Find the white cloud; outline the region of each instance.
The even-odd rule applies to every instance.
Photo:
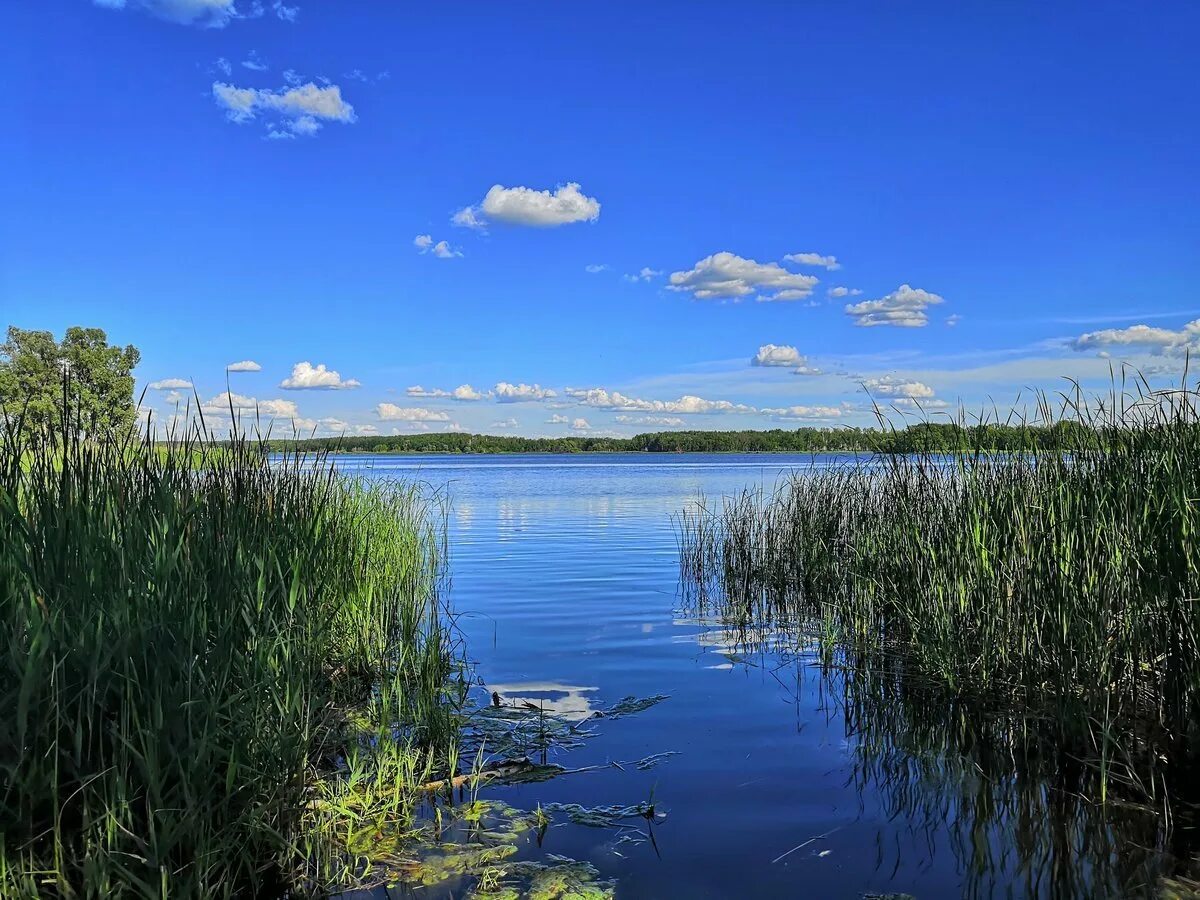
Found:
[[[287,6],[280,0],[274,0],[272,7],[277,17],[281,20],[289,22],[295,22],[299,13],[299,8],[295,6]]]
[[[248,59],[242,61],[241,64],[243,67],[252,71],[266,71],[269,67],[261,58],[256,51],[252,50]]]
[[[727,251],[722,251],[700,260],[691,270],[670,273],[670,290],[690,293],[698,299],[738,299],[756,294],[762,301],[803,299],[809,296],[818,279],[813,276],[789,272],[776,263],[762,263],[741,257]]]
[[[421,254],[432,253],[435,257],[447,259],[464,256],[461,251],[451,247],[445,239],[435,243],[431,235],[423,234],[415,236],[413,243]]]
[[[559,414],[553,414],[546,420],[546,424],[569,424],[570,418],[567,416]]]
[[[800,265],[824,268],[828,270],[836,270],[841,268],[835,256],[830,255],[826,256],[812,252],[805,252],[801,253],[785,254],[784,260]]]
[[[491,428],[504,429],[511,429],[519,427],[519,424],[515,418],[510,417],[506,419],[496,421],[491,424]]]
[[[499,402],[505,403],[512,402],[539,401],[553,398],[557,396],[556,392],[550,389],[543,389],[539,384],[528,385],[523,383],[515,384],[500,382],[494,386],[494,392]]]
[[[226,77],[232,76],[232,66],[228,59],[223,57],[219,57],[214,64],[217,70],[221,71]]]
[[[1118,348],[1125,348],[1154,355],[1177,356],[1188,350],[1200,349],[1200,318],[1187,323],[1180,330],[1175,330],[1139,324],[1119,329],[1105,329],[1083,334],[1071,342],[1071,346],[1078,351],[1098,350],[1109,351]]]
[[[351,389],[361,386],[359,381],[352,379],[343,379],[337,371],[327,369],[323,363],[314,367],[310,362],[303,361],[295,364],[291,375],[280,384],[281,388],[292,390],[318,389],[325,390]]]
[[[214,100],[226,110],[227,117],[233,122],[244,123],[252,120],[260,113],[276,113],[284,117],[281,131],[272,125],[268,127],[268,135],[274,137],[286,137],[315,134],[325,121],[336,121],[349,124],[357,121],[353,107],[342,98],[340,89],[336,84],[320,87],[311,82],[282,88],[275,90],[236,87],[222,82],[214,82],[212,88]]]
[[[595,274],[606,271],[610,268],[607,264],[589,264],[584,267],[586,272],[590,274]]]
[[[152,382],[148,385],[148,389],[162,391],[166,390],[170,391],[192,389],[192,383],[184,379],[176,378],[169,378]]]
[[[750,362],[752,366],[773,367],[792,367],[804,365],[807,361],[794,346],[767,344],[759,347],[758,351],[755,356],[751,358]]]
[[[624,274],[623,279],[630,282],[647,282],[661,275],[661,271],[652,269],[648,267],[644,267],[636,274]]]
[[[470,384],[463,384],[451,391],[439,389],[427,389],[419,385],[411,386],[406,389],[407,396],[425,398],[450,399],[460,401],[479,401],[487,398],[491,394],[477,391]]]
[[[949,327],[954,327],[962,320],[962,316],[958,314],[951,314],[945,318],[945,324]]]
[[[229,416],[231,409],[235,415],[245,414],[292,419],[298,419],[298,405],[293,401],[281,399],[273,399],[259,400],[255,398],[226,391],[202,403],[201,408],[205,414],[220,416]],[[305,423],[309,420],[297,420]]]
[[[586,419],[581,417],[576,417],[571,422],[570,426],[572,430],[582,431],[590,429],[590,425]]]
[[[903,327],[924,327],[928,322],[926,310],[929,305],[941,304],[945,300],[941,296],[921,289],[912,288],[907,284],[902,284],[897,290],[877,300],[870,300],[845,306],[845,312],[854,319],[856,325],[865,327],[889,325]]]
[[[798,405],[781,408],[764,408],[762,412],[775,418],[822,419],[829,419],[840,418],[844,412],[843,408],[824,406],[806,406]]]
[[[507,188],[497,184],[491,187],[480,204],[463,208],[451,218],[454,225],[481,229],[493,220],[511,224],[538,227],[550,227],[598,219],[600,212],[600,202],[583,194],[577,182],[558,186],[554,191],[517,187]]]
[[[849,288],[844,286],[836,286],[827,290],[827,296],[834,298],[841,298],[849,296],[857,296],[863,294],[860,289]]]
[[[673,416],[641,416],[617,415],[614,420],[620,424],[635,425],[650,425],[670,427],[679,427],[686,424],[684,419]]]
[[[256,362],[251,360],[243,360],[229,364],[226,368],[226,372],[258,372],[262,370],[262,366]]]
[[[950,405],[947,401],[935,398],[900,397],[892,400],[891,405],[903,408],[912,408],[925,410],[934,409],[944,409],[949,407]]]
[[[377,405],[376,410],[380,418],[385,421],[398,421],[414,423],[443,422],[449,422],[449,417],[445,412],[417,407],[401,407],[394,404],[384,402]]]
[[[672,401],[648,400],[629,397],[617,391],[611,392],[601,388],[581,389],[568,389],[565,394],[583,405],[604,409],[685,414],[752,413],[757,411],[753,407],[722,400],[717,401],[707,400],[691,394]]]
[[[898,379],[891,376],[884,376],[866,379],[863,383],[864,388],[870,393],[880,396],[914,398],[920,399],[931,398],[935,395],[934,389],[919,381]]]
[[[179,24],[195,24],[207,27],[217,28],[224,27],[231,19],[239,17],[233,0],[94,0],[95,5],[112,9],[139,9],[152,14],[162,19]]]

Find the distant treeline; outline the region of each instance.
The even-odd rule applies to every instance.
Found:
[[[1001,451],[1068,449],[1095,437],[1095,433],[1081,424],[1063,421],[1049,427],[997,425],[966,426],[950,423],[921,423],[897,430],[854,428],[814,428],[731,431],[680,431],[639,434],[629,438],[597,437],[525,438],[521,437],[459,433],[431,433],[396,436],[351,436],[270,441],[271,450],[320,450],[362,453],[465,453],[690,452],[861,452],[874,453],[959,452],[978,448]]]

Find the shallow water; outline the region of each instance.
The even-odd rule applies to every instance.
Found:
[[[1038,821],[1039,801],[1021,806],[1013,782],[968,785],[973,769],[939,727],[914,727],[900,714],[867,741],[859,713],[851,730],[835,681],[823,677],[814,657],[737,649],[725,629],[684,614],[679,596],[677,550],[671,516],[702,493],[713,499],[751,487],[770,489],[789,470],[849,462],[841,456],[587,454],[575,456],[338,456],[339,467],[362,475],[422,480],[450,495],[450,599],[480,681],[480,700],[494,690],[508,702],[524,699],[577,719],[627,696],[670,695],[668,700],[634,716],[595,723],[596,737],[551,761],[574,768],[677,750],[678,754],[650,771],[611,768],[530,785],[485,788],[482,794],[528,810],[554,802],[624,806],[651,798],[668,815],[653,826],[653,842],[621,842],[618,831],[555,823],[538,848],[530,838],[518,858],[540,859],[547,852],[590,862],[618,883],[618,898],[860,897],[867,892],[904,892],[921,899],[966,896],[1104,896],[1110,889],[1087,885],[1086,863],[1074,861],[1079,841],[1095,841],[1089,829]],[[1024,815],[1005,815],[1009,802]]]

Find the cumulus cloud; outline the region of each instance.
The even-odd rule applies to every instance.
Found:
[[[148,385],[148,389],[160,391],[170,391],[192,389],[192,383],[188,380],[177,378],[168,378],[152,382]]]
[[[538,384],[529,385],[524,383],[514,384],[499,381],[494,388],[494,392],[498,401],[503,403],[537,401],[555,398],[558,394],[550,389],[544,389]]]
[[[673,401],[649,400],[630,397],[616,391],[608,391],[602,388],[578,389],[567,388],[566,395],[584,405],[598,408],[624,411],[657,412],[684,414],[750,413],[758,411],[752,407],[723,400],[708,400],[690,394]]]
[[[759,347],[758,351],[750,361],[751,365],[763,367],[791,367],[804,365],[807,361],[794,346],[767,344]]]
[[[231,20],[239,17],[233,0],[94,0],[95,5],[111,9],[134,9],[144,11],[170,22],[181,24],[196,24],[204,27],[219,28],[223,27]]]
[[[572,430],[583,431],[590,429],[590,425],[586,419],[581,417],[577,417],[571,420],[570,426]]]
[[[227,391],[219,394],[201,404],[202,411],[208,415],[228,416],[232,410],[235,415],[244,414],[254,414],[275,418],[298,419],[298,405],[293,401],[281,399],[260,399]],[[298,420],[304,423],[308,420]]]
[[[263,366],[252,360],[243,360],[229,364],[226,368],[226,372],[260,372]]]
[[[590,274],[595,274],[603,272],[609,269],[608,264],[589,264],[584,267],[586,272]]]
[[[812,252],[785,254],[784,260],[800,265],[824,268],[828,270],[836,270],[841,268],[835,256],[829,255],[827,256]]]
[[[601,205],[596,199],[583,194],[577,182],[558,186],[554,191],[517,187],[507,188],[498,184],[492,186],[479,204],[462,208],[452,218],[452,224],[473,228],[483,228],[491,221],[534,227],[551,227],[598,219]]]
[[[570,422],[570,418],[564,415],[558,414],[553,414],[546,420],[546,424],[567,424]]]
[[[359,387],[361,382],[353,379],[343,379],[337,371],[327,369],[324,364],[313,365],[309,362],[303,361],[295,364],[291,375],[280,384],[281,388],[292,390],[328,390],[351,389]]]
[[[933,293],[902,284],[899,288],[879,299],[847,305],[844,311],[853,318],[856,326],[874,326],[923,327],[929,322],[926,310],[929,306],[943,303],[945,298]]]
[[[487,398],[490,394],[478,391],[468,384],[463,384],[450,391],[439,389],[427,389],[419,385],[411,386],[406,389],[406,394],[413,397],[448,399],[460,401],[479,401]]]
[[[774,408],[764,408],[762,412],[775,418],[792,419],[833,419],[841,417],[844,411],[842,408],[825,406],[806,406],[799,405],[790,407]]]
[[[669,289],[689,293],[698,299],[738,299],[757,294],[760,301],[798,300],[809,297],[818,279],[813,276],[789,272],[776,263],[762,263],[741,257],[727,251],[722,251],[700,260],[691,270],[674,272],[669,277]]]
[[[276,114],[282,117],[281,124],[268,124],[268,136],[279,138],[314,134],[321,129],[324,122],[335,121],[348,124],[357,121],[353,107],[343,99],[339,86],[331,84],[320,88],[312,82],[273,90],[237,87],[223,82],[214,82],[212,88],[214,98],[218,105],[225,109],[227,117],[235,123],[245,123],[255,119],[260,114]]]
[[[380,418],[385,421],[397,421],[415,423],[442,422],[449,422],[449,415],[442,411],[433,410],[417,407],[401,407],[394,404],[384,402],[377,405],[376,410]]]
[[[504,429],[510,429],[517,428],[519,424],[515,418],[510,417],[506,419],[496,421],[491,424],[491,428]]]
[[[614,420],[620,424],[635,425],[648,425],[670,427],[679,427],[685,425],[685,420],[675,416],[643,416],[617,415]]]
[[[863,383],[864,388],[871,394],[892,398],[926,399],[934,397],[935,393],[933,388],[919,381],[898,379],[891,376],[866,379]]]
[[[637,274],[626,274],[622,277],[627,281],[635,283],[638,282],[647,282],[661,275],[661,271],[652,269],[648,267],[643,267]]]
[[[835,286],[827,290],[827,296],[834,298],[843,298],[849,296],[857,296],[863,294],[860,289],[849,288],[844,286]]]
[[[1200,347],[1200,318],[1187,323],[1180,330],[1175,330],[1139,324],[1120,329],[1105,329],[1086,333],[1071,341],[1071,346],[1078,351],[1095,350],[1105,352],[1120,349],[1143,352],[1152,355],[1177,356]]]
[[[463,256],[462,252],[456,248],[452,248],[446,240],[442,240],[435,243],[431,235],[423,234],[415,236],[413,243],[421,254],[431,253],[436,257],[445,259]]]

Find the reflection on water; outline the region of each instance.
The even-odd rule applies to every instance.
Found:
[[[774,485],[781,473],[810,464],[809,457],[629,455],[614,457],[376,457],[370,476],[415,477],[446,489],[450,502],[451,599],[480,682],[477,703],[538,707],[596,732],[553,761],[586,772],[541,783],[483,789],[483,795],[525,811],[565,804],[626,807],[652,800],[669,815],[655,826],[654,844],[620,840],[617,832],[557,819],[538,841],[526,840],[511,859],[545,861],[550,853],[589,862],[627,898],[805,897],[859,900],[866,894],[907,893],[920,900],[963,897],[1159,897],[1160,874],[1186,864],[1192,834],[1176,808],[1168,818],[1139,786],[1114,784],[1107,807],[1096,804],[1095,772],[1053,748],[1053,723],[1030,721],[998,709],[971,708],[928,690],[894,670],[866,667],[849,658],[822,659],[801,623],[741,622],[682,604],[677,592],[678,556],[670,516],[702,492],[711,497]],[[588,717],[628,696],[670,698],[617,723]],[[609,765],[675,750],[679,753],[649,770]],[[362,461],[346,456],[338,464],[355,470]]]
[[[567,685],[555,682],[528,682],[515,684],[487,684],[488,688],[493,692],[498,705],[522,706],[539,710],[569,721],[582,721],[592,716],[598,710],[589,694],[594,694],[599,688]]]

